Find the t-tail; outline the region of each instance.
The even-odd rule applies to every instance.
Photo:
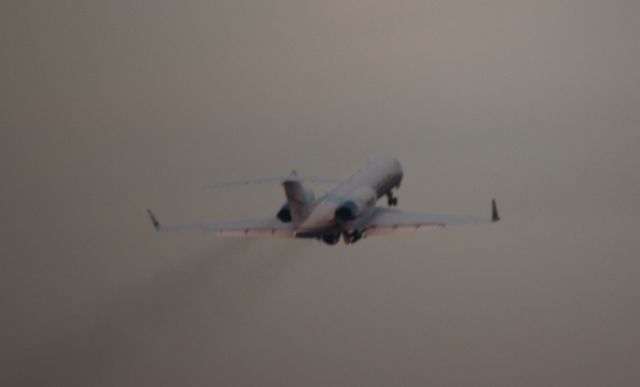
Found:
[[[294,225],[298,226],[306,219],[311,211],[315,196],[312,190],[304,186],[295,169],[282,183],[287,201],[287,205],[290,212],[291,219]]]

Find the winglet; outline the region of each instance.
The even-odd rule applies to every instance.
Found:
[[[492,199],[492,222],[497,222],[500,220],[500,216],[499,216],[497,207],[495,199]]]
[[[147,209],[147,212],[155,229],[158,230],[160,229],[160,223],[150,209]]]

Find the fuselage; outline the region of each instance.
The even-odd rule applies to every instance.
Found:
[[[360,223],[364,223],[371,214],[375,206],[375,202],[381,197],[390,194],[391,190],[400,186],[403,176],[402,168],[398,160],[392,157],[382,155],[370,159],[367,164],[313,204],[307,217],[301,222],[296,233],[296,237],[320,237],[330,234],[338,235],[357,229]]]

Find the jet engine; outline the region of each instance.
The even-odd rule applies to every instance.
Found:
[[[363,186],[359,188],[352,194],[350,199],[345,201],[341,204],[338,207],[335,211],[335,218],[342,221],[350,221],[360,216],[372,207],[374,206],[377,198],[376,192],[370,187]]]
[[[288,203],[285,203],[277,213],[277,217],[280,221],[284,223],[288,223],[292,221],[291,211],[290,211]]]

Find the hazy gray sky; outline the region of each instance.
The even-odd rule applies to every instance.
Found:
[[[21,386],[296,385],[314,386],[393,385],[640,385],[639,235],[640,201],[640,2],[636,1],[167,1],[6,1],[0,3],[0,161],[2,165],[0,244],[0,384]],[[504,221],[493,226],[448,228],[440,232],[367,240],[354,246],[330,248],[311,241],[217,239],[208,235],[162,235],[154,233],[143,210],[151,206],[167,222],[274,215],[284,200],[279,186],[213,192],[200,189],[208,181],[285,173],[293,168],[312,174],[345,176],[376,153],[396,154],[405,168],[400,209],[488,214],[490,197],[497,197]]]

